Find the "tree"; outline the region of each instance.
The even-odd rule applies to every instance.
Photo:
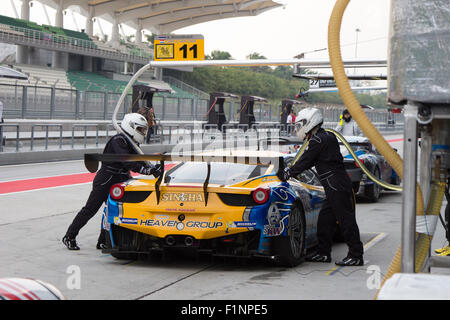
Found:
[[[254,52],[255,53],[251,53],[245,57],[248,59],[251,60],[256,60],[267,59],[266,57],[258,53]],[[251,67],[251,69],[257,72],[271,72],[271,68],[266,66],[257,66],[255,67]]]
[[[205,59],[208,60],[231,60],[233,59],[230,53],[223,51],[217,50],[213,50],[211,53],[211,55],[206,55]]]
[[[258,53],[254,52],[255,53],[251,53],[245,57],[248,59],[253,59],[251,60],[260,59],[267,59],[266,57]]]
[[[289,66],[278,66],[273,70],[273,74],[278,77],[285,79],[292,79],[293,75],[293,68]]]
[[[151,43],[152,45],[154,42],[155,35],[153,34],[144,34],[144,36],[146,39],[146,41]]]

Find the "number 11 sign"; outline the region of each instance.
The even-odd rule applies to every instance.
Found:
[[[154,41],[154,61],[176,61],[199,60],[204,60],[204,39],[202,35],[180,35],[171,34],[167,35],[156,35]]]

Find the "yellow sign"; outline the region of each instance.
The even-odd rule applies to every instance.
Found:
[[[177,61],[200,60],[204,60],[204,39],[202,35],[159,35],[155,37],[154,44],[154,61]]]

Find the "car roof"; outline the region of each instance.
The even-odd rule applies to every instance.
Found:
[[[353,143],[370,143],[370,141],[367,137],[355,136],[344,136],[344,138],[348,141],[346,142]]]

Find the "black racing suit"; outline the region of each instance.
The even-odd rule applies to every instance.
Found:
[[[349,248],[348,256],[355,258],[362,258],[363,254],[363,246],[360,240],[360,235],[355,216],[355,210],[352,199],[353,198],[352,183],[346,172],[343,161],[338,142],[334,134],[328,132],[321,128],[309,139],[309,144],[305,151],[300,158],[289,171],[291,176],[296,176],[305,170],[315,166],[326,195],[326,198],[324,202],[318,218],[317,233],[319,243],[318,252],[319,254],[331,256],[332,241],[336,228],[336,221],[338,221],[343,237]]]
[[[107,199],[112,185],[125,181],[131,178],[130,171],[138,172],[147,165],[143,162],[103,162],[93,181],[93,187],[85,206],[80,210],[67,230],[66,235],[68,238],[73,239],[77,236],[81,228],[95,215],[102,205]],[[135,150],[128,139],[124,134],[117,134],[110,138],[103,151],[104,154],[136,154]],[[104,232],[101,232],[98,241],[100,243],[104,243]]]

